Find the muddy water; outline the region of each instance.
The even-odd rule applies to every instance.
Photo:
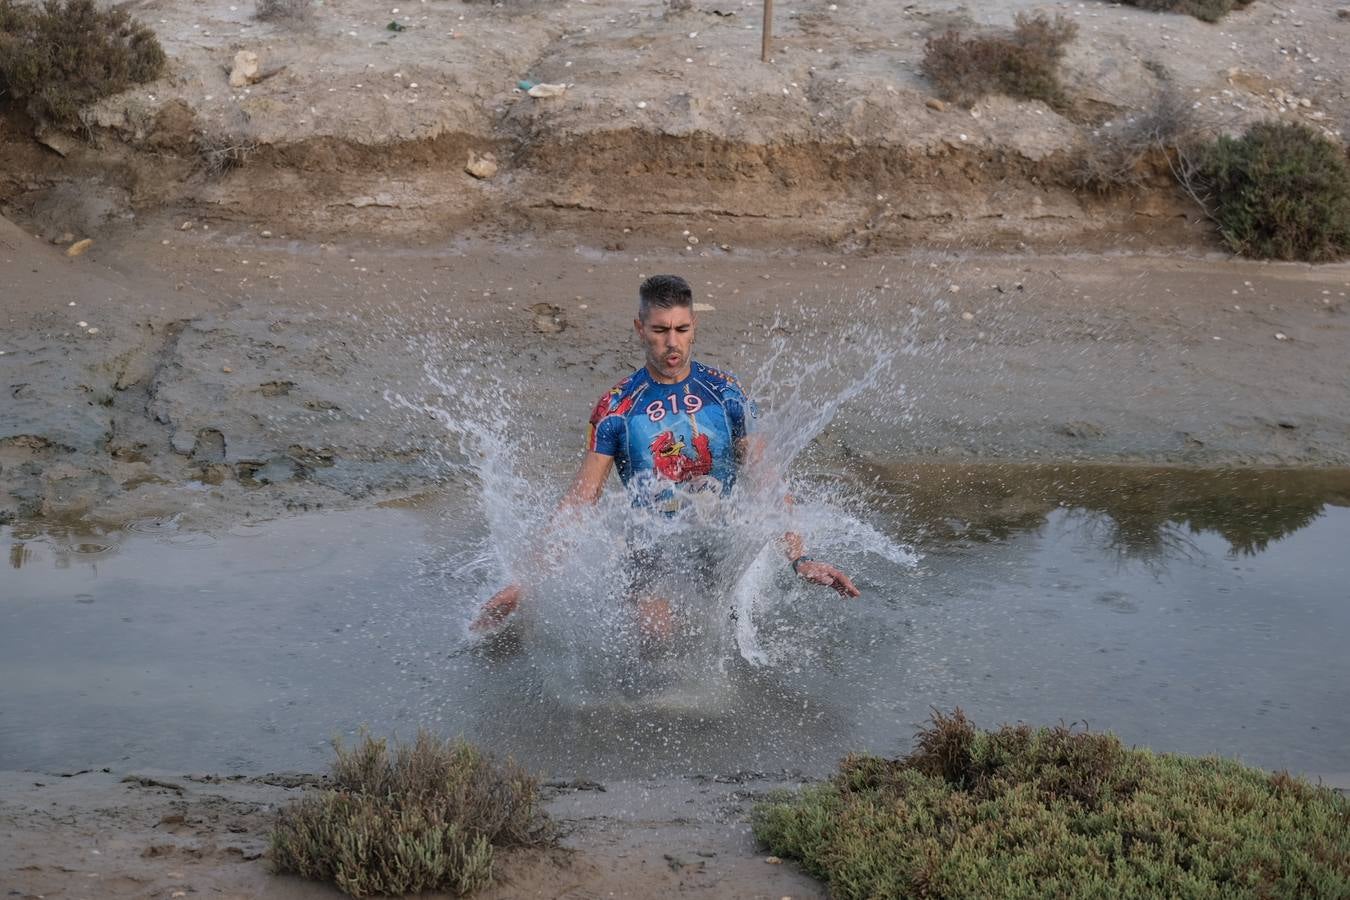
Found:
[[[5,526],[0,538],[0,769],[70,770],[103,765],[242,771],[322,768],[331,736],[351,736],[363,723],[378,733],[412,734],[420,724],[482,740],[548,773],[594,777],[784,769],[821,773],[846,751],[902,749],[930,706],[963,706],[979,723],[1080,721],[1158,750],[1234,755],[1254,764],[1320,774],[1350,773],[1350,652],[1350,471],[1201,473],[1132,468],[905,465],[868,474],[871,523],[922,554],[916,569],[863,553],[838,561],[854,572],[865,597],[849,604],[816,592],[758,605],[750,624],[758,665],[737,654],[725,665],[726,688],[704,698],[665,691],[649,697],[618,690],[607,702],[578,703],[549,682],[526,634],[507,632],[486,643],[467,641],[463,622],[491,586],[462,576],[476,568],[461,553],[481,527],[467,498],[442,497],[417,509],[379,508],[292,518],[210,534],[186,532],[173,520],[147,519],[124,529]],[[785,577],[767,582],[769,592],[795,590]]]

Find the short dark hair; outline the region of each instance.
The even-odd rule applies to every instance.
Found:
[[[693,303],[692,289],[686,280],[676,275],[654,275],[644,280],[639,289],[639,318],[645,321],[650,308],[670,309],[677,307],[692,307]]]

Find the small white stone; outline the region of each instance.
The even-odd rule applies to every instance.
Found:
[[[960,286],[952,283],[949,287],[949,293],[960,293]]]
[[[961,318],[966,322],[973,321],[975,317],[973,313],[968,311],[962,313]]]
[[[646,101],[639,101],[636,106],[640,109],[645,109],[648,105]]]
[[[77,323],[78,327],[84,328],[88,327],[88,323],[85,321],[80,321],[78,322]]]
[[[1285,341],[1289,340],[1288,336],[1282,332],[1276,332],[1274,336],[1276,340],[1281,341]]]
[[[99,333],[99,328],[95,327],[87,328],[87,334],[94,335]]]

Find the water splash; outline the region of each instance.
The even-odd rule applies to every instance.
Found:
[[[736,666],[770,669],[800,656],[815,634],[810,627],[777,632],[766,642],[755,622],[781,608],[837,601],[833,593],[790,576],[781,539],[787,530],[802,534],[811,555],[851,570],[868,555],[895,569],[913,567],[917,556],[869,523],[868,494],[822,436],[846,403],[871,403],[869,419],[888,425],[906,416],[907,396],[893,369],[897,358],[911,351],[916,312],[907,319],[891,315],[875,298],[857,298],[851,325],[826,332],[812,323],[835,319],[803,306],[778,314],[752,341],[742,380],[756,407],[751,448],[732,496],[704,495],[668,519],[633,507],[615,481],[594,507],[553,514],[576,456],[540,461],[528,448],[561,443],[548,436],[560,423],[540,421],[540,411],[530,406],[526,378],[513,383],[497,375],[498,348],[455,335],[450,353],[444,336],[418,336],[409,349],[424,360],[418,391],[389,390],[385,398],[396,408],[433,419],[447,436],[446,448],[434,454],[436,467],[449,479],[469,477],[483,521],[482,538],[458,549],[445,571],[480,587],[463,613],[466,623],[487,594],[514,579],[527,588],[516,627],[546,696],[574,707],[612,707],[629,703],[687,704],[706,712],[731,701]],[[666,598],[675,626],[671,640],[652,642],[642,635],[635,595]],[[578,419],[590,405],[580,402],[575,413]]]

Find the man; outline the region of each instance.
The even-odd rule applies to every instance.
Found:
[[[587,451],[571,486],[559,505],[556,523],[570,511],[598,502],[611,469],[615,466],[636,507],[644,507],[652,514],[674,515],[701,494],[730,494],[741,465],[760,456],[750,425],[750,405],[734,377],[693,360],[691,354],[697,324],[690,285],[677,275],[657,275],[647,279],[639,289],[639,310],[633,326],[645,353],[645,364],[601,397],[591,416]],[[834,589],[844,597],[856,597],[860,593],[847,576],[834,566],[805,555],[802,538],[794,532],[784,534],[788,563],[799,577]],[[666,638],[674,628],[668,599],[654,594],[638,578],[634,585],[640,626],[647,637]],[[471,627],[480,630],[502,621],[517,608],[524,591],[517,581],[502,589],[486,603]],[[642,570],[661,555],[649,546],[636,552]]]

